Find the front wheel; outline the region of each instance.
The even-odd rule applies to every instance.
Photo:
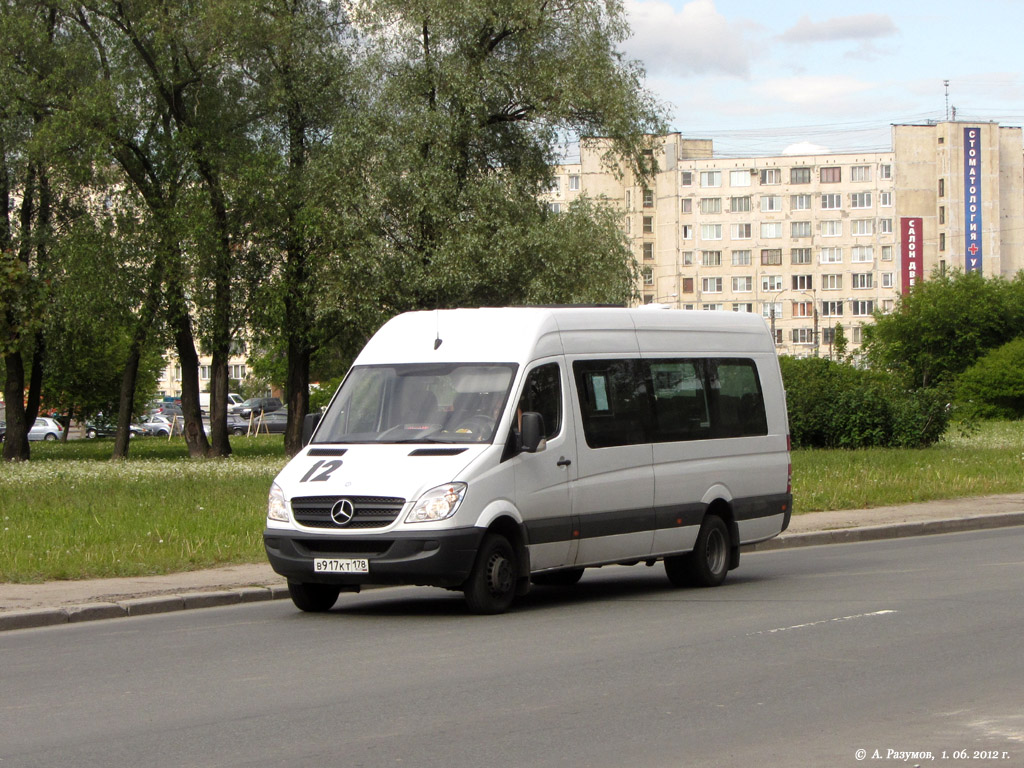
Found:
[[[465,599],[470,610],[478,614],[498,614],[508,610],[515,596],[517,582],[519,575],[519,566],[513,547],[505,537],[497,534],[488,534],[483,541],[471,573],[464,587]]]
[[[88,429],[86,432],[86,438],[91,439],[93,439],[97,437],[97,433],[95,429]]]
[[[325,612],[330,610],[336,602],[340,592],[340,587],[333,585],[314,583],[303,583],[288,581],[288,588],[290,596],[295,606],[304,612]]]
[[[702,524],[692,551],[683,555],[666,557],[664,561],[666,573],[671,583],[676,586],[687,586],[710,587],[721,585],[728,572],[730,541],[728,530],[723,520],[716,515],[708,514]]]

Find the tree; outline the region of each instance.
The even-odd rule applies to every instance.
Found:
[[[848,344],[842,324],[837,322],[834,331],[834,336],[832,346],[833,355],[834,359],[841,361],[845,360],[848,352]]]
[[[988,351],[1024,333],[1024,276],[1019,275],[1012,283],[1000,278],[985,278],[979,273],[954,271],[946,274],[933,274],[929,280],[919,282],[899,301],[895,311],[889,314],[876,313],[876,323],[865,326],[865,352],[871,365],[899,373],[911,387],[926,387],[950,381]]]
[[[1018,419],[1024,418],[1024,337],[1020,337],[987,353],[958,377],[956,384],[957,401],[967,417]]]

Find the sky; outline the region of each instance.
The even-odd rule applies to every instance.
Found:
[[[1024,0],[859,0],[855,2],[776,0],[624,0],[633,35],[624,46],[625,55],[644,64],[648,87],[668,111],[670,128],[688,138],[711,138],[718,157],[780,155],[785,153],[879,151],[891,150],[891,125],[955,117],[959,120],[992,121],[1007,125],[1024,125],[1024,66],[1020,40],[1024,17]]]

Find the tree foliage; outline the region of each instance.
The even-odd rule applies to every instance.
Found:
[[[1024,337],[1020,337],[987,353],[959,376],[956,383],[957,402],[965,418],[1024,419]]]

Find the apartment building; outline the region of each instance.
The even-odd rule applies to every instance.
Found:
[[[780,352],[800,356],[829,354],[839,325],[852,352],[861,344],[863,326],[873,321],[874,311],[890,312],[900,294],[936,269],[981,270],[983,274],[1011,276],[1024,267],[1024,146],[1021,129],[989,124],[944,122],[921,125],[893,125],[893,150],[886,152],[715,159],[711,140],[685,138],[676,133],[658,137],[655,151],[660,171],[648,186],[639,185],[628,171],[613,172],[605,162],[606,145],[601,140],[581,143],[579,164],[561,166],[548,203],[557,209],[580,194],[607,199],[622,207],[624,231],[641,266],[641,300],[690,310],[759,312],[773,331]]]

